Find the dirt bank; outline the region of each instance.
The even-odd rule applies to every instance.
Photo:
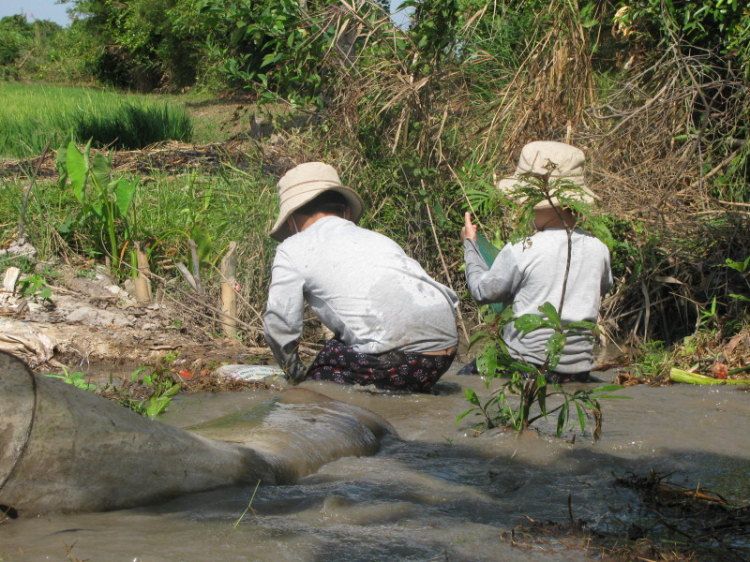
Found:
[[[58,276],[50,287],[51,296],[23,299],[4,293],[0,308],[0,348],[21,357],[35,370],[59,370],[64,366],[70,370],[110,374],[157,362],[168,354],[178,355],[173,364],[175,369],[198,373],[215,368],[222,363],[261,362],[268,357],[268,349],[242,345],[238,341],[199,329],[182,310],[167,299],[147,305],[139,305],[129,292],[112,281],[101,267],[84,270],[64,265],[53,265]]]

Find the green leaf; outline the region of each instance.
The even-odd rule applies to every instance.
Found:
[[[70,179],[72,191],[79,203],[84,204],[84,190],[88,174],[88,163],[84,153],[79,150],[72,140],[68,146],[66,153],[66,162],[67,174]]]
[[[101,190],[110,183],[111,165],[109,158],[108,158],[102,154],[96,154],[93,159],[93,162],[91,166],[92,179],[98,189]]]
[[[477,358],[477,369],[481,375],[494,378],[497,373],[497,347],[491,344],[486,346],[481,354]]]
[[[556,437],[560,437],[561,435],[568,417],[569,405],[566,401],[561,407],[560,412],[558,416]]]
[[[578,418],[580,429],[581,427],[581,432],[584,433],[585,431],[585,427],[586,423],[585,418],[585,413],[582,407],[577,403],[575,403],[575,404],[577,411]]]
[[[488,337],[488,334],[484,331],[479,331],[477,332],[476,332],[470,336],[469,344],[469,348],[470,348],[478,342],[483,340]]]
[[[471,389],[466,389],[465,392],[465,396],[467,401],[476,406],[480,406],[480,402],[476,392]]]
[[[134,197],[138,183],[137,179],[130,182],[124,178],[120,178],[116,183],[115,189],[116,203],[121,216],[126,218],[130,206]]]
[[[544,304],[540,306],[538,310],[544,314],[555,326],[557,329],[562,330],[562,324],[561,319],[555,307],[549,302],[545,302]]]
[[[575,329],[580,329],[593,330],[596,328],[596,324],[592,322],[586,321],[581,321],[577,322],[572,322],[565,325],[565,330],[567,331]]]
[[[524,333],[524,335],[543,327],[551,327],[548,322],[541,317],[535,314],[526,314],[517,318],[514,324],[516,328]]]
[[[548,339],[545,345],[545,350],[549,357],[549,368],[553,370],[556,368],[559,363],[562,353],[566,343],[566,335],[555,331]]]
[[[547,415],[546,403],[547,393],[547,386],[543,382],[545,378],[540,376],[539,383],[543,383],[538,390],[537,399],[540,409],[542,415],[546,417]]]
[[[609,385],[605,385],[600,387],[598,387],[592,390],[592,393],[607,392],[616,391],[624,388],[626,387],[622,385],[613,384]]]
[[[469,414],[476,411],[475,407],[471,409],[466,411],[460,414],[457,418],[455,422],[457,424],[465,417]]]

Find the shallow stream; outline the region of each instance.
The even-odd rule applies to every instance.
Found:
[[[553,421],[540,425],[540,435],[529,432],[520,437],[497,429],[480,435],[472,430],[473,416],[455,424],[456,417],[468,407],[463,392],[468,386],[484,396],[488,393],[478,376],[457,376],[455,369],[442,378],[434,395],[378,393],[327,383],[305,382],[302,386],[379,413],[395,427],[399,438],[387,438],[377,456],[339,459],[292,486],[233,488],[186,496],[161,505],[104,513],[47,516],[0,523],[0,559],[4,562],[62,560],[99,562],[260,561],[502,561],[506,560],[555,561],[582,560],[586,555],[575,540],[550,538],[533,542],[530,548],[514,546],[509,531],[532,520],[567,523],[571,517],[584,520],[592,530],[623,535],[643,513],[636,491],[615,485],[615,476],[646,475],[651,470],[671,474],[670,481],[690,487],[701,486],[735,501],[750,501],[750,392],[734,388],[679,385],[659,388],[632,386],[617,393],[632,399],[602,401],[604,420],[601,440],[593,445],[589,436],[578,436],[574,443],[553,437]],[[279,389],[177,397],[162,421],[181,427],[195,426],[253,408],[263,411]],[[746,547],[748,536],[737,540]]]

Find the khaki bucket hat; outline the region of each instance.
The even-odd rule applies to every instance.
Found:
[[[599,199],[585,184],[584,175],[585,156],[582,150],[568,144],[554,141],[535,141],[525,145],[522,149],[514,175],[508,178],[504,178],[498,181],[497,187],[520,205],[527,197],[517,194],[517,188],[531,185],[524,179],[523,174],[530,172],[540,174],[545,174],[549,171],[545,168],[550,162],[556,164],[556,168],[551,172],[550,178],[567,180],[581,188],[581,191],[565,191],[565,196],[573,200],[579,200],[590,205]],[[543,209],[553,207],[547,199],[535,204],[534,209]],[[558,199],[552,196],[554,206],[560,206]]]
[[[280,210],[278,218],[270,232],[270,236],[281,242],[292,234],[287,225],[287,219],[298,209],[322,193],[328,191],[335,191],[341,193],[347,201],[350,210],[352,222],[358,222],[364,207],[362,199],[354,190],[341,184],[337,171],[330,165],[320,162],[311,162],[298,165],[290,170],[277,183]]]

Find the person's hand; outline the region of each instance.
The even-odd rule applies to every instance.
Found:
[[[297,356],[284,370],[286,379],[289,384],[295,386],[304,381],[308,370]]]
[[[465,224],[462,228],[460,232],[460,237],[461,243],[468,238],[469,239],[476,240],[476,227],[472,223],[471,219],[471,215],[468,211],[465,214]]]

